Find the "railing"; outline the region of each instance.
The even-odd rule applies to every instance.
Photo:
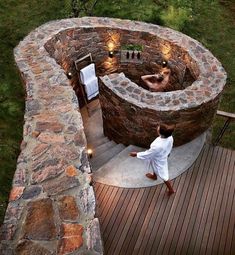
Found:
[[[220,111],[218,110],[216,114],[219,116],[221,116],[225,118],[225,121],[223,126],[221,130],[220,131],[220,132],[215,140],[214,145],[216,146],[218,144],[222,137],[228,127],[230,123],[230,122],[235,120],[235,115],[234,113],[230,113],[222,111]]]

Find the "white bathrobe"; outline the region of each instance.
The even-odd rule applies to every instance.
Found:
[[[137,154],[137,158],[145,160],[147,160],[152,171],[154,171],[156,174],[158,176],[165,181],[169,180],[168,161],[168,156],[170,153],[172,149],[173,145],[173,137],[171,136],[167,138],[164,138],[158,137],[150,144],[150,149],[142,152],[138,152]]]

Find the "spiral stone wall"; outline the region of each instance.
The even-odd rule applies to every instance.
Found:
[[[78,76],[73,62],[91,52],[96,67],[97,75],[101,77],[112,73],[123,73],[127,79],[117,78],[101,78],[100,87],[100,99],[102,108],[104,131],[106,136],[119,143],[136,145],[147,147],[156,136],[156,124],[160,122],[168,124],[174,124],[176,128],[174,134],[175,146],[181,145],[192,140],[204,132],[210,127],[217,109],[220,96],[226,81],[226,74],[220,62],[206,49],[197,41],[183,34],[173,30],[150,24],[103,18],[97,18],[95,26],[83,26],[64,30],[54,36],[46,42],[45,47],[50,54],[65,71],[74,73],[71,83],[79,98]],[[159,71],[162,60],[167,60],[172,72],[170,82],[172,91],[153,93],[149,92],[141,81],[141,75],[153,73]],[[140,60],[122,57],[122,47],[130,44],[143,46]],[[114,53],[114,57],[110,58],[108,53],[111,49]]]
[[[5,219],[0,232],[1,242],[0,246],[1,254],[102,254],[103,250],[98,220],[95,216],[95,196],[93,188],[90,184],[90,167],[86,152],[86,140],[81,115],[79,109],[80,102],[75,95],[80,93],[77,84],[77,75],[74,65],[74,61],[88,53],[92,54],[97,70],[97,74],[102,76],[115,72],[123,72],[137,83],[139,74],[152,72],[156,67],[152,62],[160,63],[163,59],[168,59],[172,69],[175,82],[183,86],[183,90],[147,95],[148,91],[142,92],[143,87],[135,88],[125,99],[123,89],[126,85],[118,81],[117,76],[110,77],[112,86],[107,86],[108,82],[104,80],[101,84],[101,98],[105,119],[109,115],[114,117],[109,121],[116,125],[119,121],[118,116],[125,114],[129,115],[146,125],[152,119],[156,119],[156,114],[151,110],[157,107],[160,115],[170,122],[179,116],[173,110],[179,110],[185,121],[177,132],[182,132],[187,127],[192,127],[191,112],[202,119],[198,105],[204,105],[208,111],[209,121],[205,121],[207,128],[210,123],[218,103],[218,99],[226,81],[226,75],[220,63],[213,57],[211,53],[194,40],[172,30],[149,24],[125,20],[89,17],[54,21],[45,24],[31,32],[15,49],[14,53],[16,62],[26,90],[24,136],[21,146],[21,152],[18,159]],[[145,49],[142,54],[142,64],[130,63],[122,63],[121,58],[121,45],[132,43],[145,44]],[[140,114],[143,108],[151,114],[149,119],[137,119],[136,113]],[[133,108],[130,102],[136,98],[144,103]],[[188,69],[188,75],[185,83],[180,74]],[[131,119],[125,119],[126,125],[124,129],[133,126]],[[112,59],[108,57],[108,50],[114,50],[115,55]],[[108,122],[104,120],[105,126],[105,133],[110,134]],[[70,82],[65,74],[70,71],[74,74]],[[148,142],[145,135],[143,140]],[[187,118],[190,125],[187,126]]]

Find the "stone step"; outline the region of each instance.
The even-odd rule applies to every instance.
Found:
[[[125,149],[125,146],[122,144],[118,144],[113,147],[109,149],[110,150],[104,152],[98,156],[91,159],[90,160],[91,165],[92,169],[92,171],[96,171],[98,169],[103,165],[106,163],[118,154],[124,149]]]
[[[106,151],[117,145],[114,141],[109,141],[100,145],[94,149],[94,157],[96,157],[100,155]]]
[[[89,149],[90,148],[94,150],[101,145],[106,143],[110,141],[107,137],[103,136],[101,136],[95,139],[93,139],[91,140],[87,139],[87,143]]]

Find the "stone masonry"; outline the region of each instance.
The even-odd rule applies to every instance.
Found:
[[[73,61],[91,52],[99,75],[104,75],[107,83],[116,85],[107,87],[102,82],[101,89],[104,108],[109,106],[108,101],[112,101],[111,107],[119,108],[119,101],[124,102],[117,114],[128,113],[133,114],[133,119],[145,106],[151,117],[139,119],[146,126],[151,119],[157,119],[152,109],[158,107],[161,117],[167,113],[167,120],[176,119],[178,115],[173,110],[181,110],[181,116],[186,120],[177,133],[193,125],[191,113],[198,109],[194,116],[204,118],[205,128],[209,125],[218,103],[218,99],[226,80],[226,75],[220,63],[213,57],[211,53],[194,40],[173,30],[150,24],[132,21],[106,18],[84,17],[85,18],[53,21],[45,24],[31,32],[15,49],[14,53],[16,62],[26,90],[24,136],[22,143],[5,218],[0,233],[0,250],[2,254],[103,254],[103,250],[98,220],[95,216],[95,197],[90,177],[91,170],[86,152],[86,141],[77,96],[77,76]],[[141,87],[133,89],[123,82],[119,83],[118,76],[105,76],[114,72],[126,72],[125,75],[138,83],[138,75],[152,72],[157,67],[152,62],[159,64],[162,59],[169,59],[174,75],[175,83],[181,86],[180,90],[164,93],[156,93],[152,95]],[[122,44],[128,44],[137,42],[146,46],[142,56],[142,63],[146,63],[143,67],[139,66],[135,73],[135,65],[130,63],[121,63],[119,50]],[[208,112],[208,116],[200,115],[199,103],[204,104]],[[113,117],[111,121],[117,124],[119,120],[112,110],[107,113]],[[108,50],[113,50],[116,54],[112,59],[108,57]],[[73,72],[71,83],[65,74],[69,71]],[[136,97],[142,98],[136,106],[131,105]],[[181,73],[187,70],[189,75],[183,81]],[[133,99],[123,97],[129,89]],[[133,124],[127,120],[125,128]],[[146,135],[142,140],[148,141]],[[108,126],[104,126],[107,133]]]

